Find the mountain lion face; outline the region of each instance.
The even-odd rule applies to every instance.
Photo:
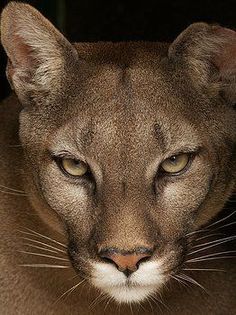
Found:
[[[201,23],[190,26],[170,46],[156,43],[119,43],[77,44],[73,46],[46,20],[33,8],[23,4],[11,3],[2,14],[2,42],[9,58],[8,79],[24,107],[20,115],[20,134],[25,156],[25,186],[33,206],[53,229],[62,231],[68,239],[68,255],[72,265],[79,275],[90,279],[91,284],[120,302],[140,301],[157,291],[178,271],[182,268],[191,248],[190,241],[196,230],[209,221],[220,211],[235,185],[235,171],[236,117],[233,107],[235,103],[236,36],[234,31]]]

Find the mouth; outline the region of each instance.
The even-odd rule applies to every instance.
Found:
[[[150,298],[155,298],[156,294],[162,293],[165,285],[172,277],[177,272],[182,269],[183,261],[183,250],[178,252],[170,248],[166,252],[161,255],[154,255],[145,259],[139,259],[138,264],[134,265],[133,262],[137,260],[138,255],[127,254],[125,255],[114,255],[105,259],[99,259],[92,257],[88,257],[85,259],[83,254],[78,254],[77,250],[71,246],[69,252],[72,265],[77,273],[79,273],[83,278],[83,273],[88,280],[89,278],[89,283],[93,288],[98,289],[101,293],[119,304],[141,303]]]
[[[116,302],[121,303],[141,302],[143,301],[157,292],[160,291],[164,284],[167,280],[167,275],[163,273],[161,268],[162,262],[158,262],[150,262],[142,264],[137,271],[133,273],[128,277],[123,273],[119,272],[114,266],[109,265],[105,263],[93,263],[93,272],[91,280],[93,286],[97,288],[109,296],[113,298]]]

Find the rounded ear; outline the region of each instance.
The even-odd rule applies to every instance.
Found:
[[[207,87],[211,85],[214,89],[224,97],[226,101],[233,105],[236,103],[236,32],[232,30],[216,25],[210,25],[203,23],[194,23],[179,35],[169,48],[169,58],[175,62],[185,64],[188,68],[195,84]]]
[[[1,17],[1,41],[8,57],[7,75],[9,82],[23,104],[25,104],[36,97],[41,94],[51,96],[59,90],[62,84],[63,72],[66,67],[66,64],[72,60],[77,58],[77,51],[56,28],[34,8],[26,4],[15,2],[10,2],[3,11]]]

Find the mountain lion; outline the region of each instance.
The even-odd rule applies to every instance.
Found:
[[[229,230],[234,223],[234,212],[224,208],[227,201],[233,194],[236,181],[236,115],[234,107],[236,100],[236,32],[220,26],[197,23],[190,26],[171,44],[149,42],[93,43],[70,44],[41,14],[29,5],[11,1],[1,15],[1,41],[8,57],[7,76],[14,93],[0,105],[0,143],[1,249],[0,262],[1,266],[0,315],[22,314],[79,314],[173,314],[177,315],[236,314],[236,271],[233,246],[235,237]]]

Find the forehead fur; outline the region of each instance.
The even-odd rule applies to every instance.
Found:
[[[32,108],[32,112],[40,111],[40,115],[46,112],[46,117],[51,110],[52,120],[57,115],[56,121],[60,120],[68,120],[70,116],[74,118],[75,114],[79,110],[80,116],[90,117],[88,112],[93,111],[92,120],[96,117],[113,117],[119,112],[123,111],[126,117],[128,112],[133,116],[134,112],[144,115],[153,116],[154,111],[160,118],[162,109],[169,105],[171,105],[176,114],[181,103],[176,100],[178,88],[177,84],[181,86],[182,77],[179,81],[176,75],[175,70],[168,61],[167,54],[168,45],[158,43],[132,42],[126,43],[85,43],[75,44],[78,54],[78,62],[73,64],[73,69],[69,68],[69,73],[61,73],[66,79],[62,88],[53,106],[42,106],[42,108]],[[167,115],[171,115],[172,111]],[[182,94],[178,92],[179,96]]]
[[[54,104],[33,108],[29,112],[34,114],[29,118],[36,127],[35,135],[48,137],[55,142],[53,128],[58,135],[56,139],[65,139],[64,144],[71,139],[84,149],[86,145],[97,144],[105,152],[102,148],[112,147],[113,151],[123,143],[124,148],[119,147],[119,151],[126,151],[128,145],[130,154],[134,155],[133,147],[138,154],[146,149],[148,154],[157,155],[157,150],[164,150],[167,145],[172,149],[171,153],[189,143],[195,146],[201,145],[200,133],[204,135],[205,129],[212,119],[211,130],[217,130],[217,138],[220,134],[219,130],[224,128],[225,122],[225,116],[228,112],[225,107],[217,104],[217,100],[212,100],[201,91],[196,90],[191,83],[189,76],[182,68],[172,63],[167,56],[168,45],[159,43],[129,42],[127,43],[85,43],[75,44],[79,62],[75,63],[73,69],[67,74],[65,83]],[[96,146],[94,154],[98,154],[98,146]],[[208,129],[208,138],[211,133]]]

